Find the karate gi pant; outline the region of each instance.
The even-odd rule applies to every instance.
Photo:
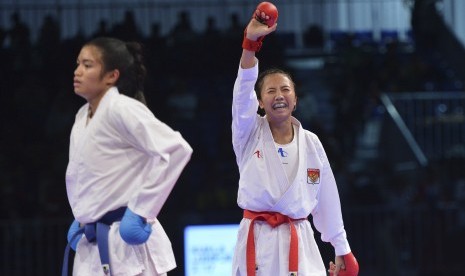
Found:
[[[256,263],[257,267],[256,276],[268,276],[272,275],[281,276],[285,276],[289,275],[289,261],[290,229],[289,224],[283,224],[274,228],[264,221],[255,221],[254,227]],[[297,231],[299,247],[298,255],[299,259],[298,264],[299,267],[298,276],[326,276],[327,274],[320,252],[315,240],[313,230],[308,220],[294,222]],[[246,257],[247,237],[251,219],[242,219],[240,224],[236,246],[233,259],[232,276],[247,276],[246,265]]]
[[[139,245],[130,245],[123,241],[119,233],[119,222],[112,223],[109,233],[109,243],[110,265],[112,276],[159,276],[167,275],[166,272],[176,267],[170,241],[158,221],[152,225],[152,233],[149,239],[146,243]],[[73,276],[105,276],[101,266],[98,248],[96,243],[89,243],[84,235],[78,243],[74,260],[73,269]]]

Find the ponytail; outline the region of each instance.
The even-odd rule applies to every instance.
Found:
[[[132,74],[134,86],[133,93],[134,91],[133,97],[146,105],[146,101],[144,93],[144,83],[147,71],[145,66],[143,62],[143,49],[141,44],[136,42],[126,42],[126,46],[128,50],[133,56],[134,60],[132,65],[132,69],[133,75]]]

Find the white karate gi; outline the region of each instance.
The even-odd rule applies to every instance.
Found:
[[[119,93],[115,86],[103,96],[93,117],[86,126],[89,104],[85,104],[77,113],[70,140],[69,162],[66,174],[66,185],[69,202],[76,220],[83,224],[98,221],[105,213],[123,206],[129,207],[133,212],[142,216],[153,222],[151,235],[145,244],[133,246],[124,242],[119,234],[119,222],[113,223],[109,233],[109,251],[112,275],[158,275],[173,269],[176,265],[170,241],[156,218],[181,173],[191,156],[193,150],[180,134],[158,120],[146,106],[136,100]],[[83,237],[78,244],[74,264],[73,275],[86,276],[103,275],[97,245],[90,243]]]
[[[331,243],[335,249],[336,255],[344,255],[351,251],[347,240],[342,217],[338,192],[333,174],[322,144],[316,135],[302,128],[301,124],[292,116],[292,124],[297,125],[298,161],[296,178],[289,182],[281,161],[266,117],[257,116],[258,101],[254,89],[258,74],[258,61],[255,67],[247,69],[239,68],[233,92],[232,121],[233,144],[240,175],[237,204],[243,209],[259,212],[278,212],[294,219],[305,218],[312,214],[315,226],[322,235],[322,240]],[[263,221],[255,221],[255,238],[257,275],[266,276],[274,275],[278,276],[289,275],[288,267],[290,232],[288,223],[273,228]],[[299,245],[299,276],[319,276],[328,275],[315,240],[312,228],[308,220],[301,220],[294,223],[297,229]],[[240,225],[233,263],[232,275],[246,275],[246,248],[250,219],[242,219]]]

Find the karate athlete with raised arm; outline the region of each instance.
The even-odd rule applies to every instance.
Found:
[[[334,177],[322,143],[314,133],[304,129],[292,113],[296,108],[297,100],[294,83],[289,74],[279,69],[270,69],[258,75],[258,60],[255,55],[262,45],[265,36],[276,30],[277,24],[262,24],[270,18],[265,12],[256,12],[258,17],[251,19],[244,33],[243,50],[233,92],[232,115],[232,132],[233,146],[240,175],[237,203],[244,211],[244,216],[240,224],[233,262],[232,276],[279,276],[290,275],[321,276],[328,275],[307,216],[312,215],[315,227],[321,234],[322,241],[331,243],[335,251],[335,262],[330,262],[328,271],[333,275],[349,275],[354,276],[358,274],[358,264],[350,248],[344,227],[338,191]],[[257,115],[258,107],[264,110],[265,116]]]
[[[74,260],[73,275],[80,276],[119,275],[129,276],[133,275],[146,276],[162,275],[176,267],[174,256],[170,241],[157,218],[160,211],[178,178],[191,157],[192,149],[179,133],[157,119],[144,103],[143,84],[146,72],[142,57],[142,48],[139,43],[123,41],[111,38],[96,38],[83,46],[77,58],[77,64],[74,73],[74,92],[87,101],[77,113],[70,139],[69,161],[66,173],[66,185],[69,202],[75,219],[68,231],[68,246],[65,252],[62,274],[67,275],[69,246],[76,251]]]

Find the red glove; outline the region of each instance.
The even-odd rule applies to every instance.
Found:
[[[261,2],[257,7],[254,13],[253,17],[262,24],[266,24],[269,28],[274,25],[278,17],[278,11],[275,5],[269,2]],[[251,40],[246,37],[247,33],[245,29],[243,39],[242,48],[251,51],[257,52],[261,49],[262,43],[264,36],[260,37],[255,41]],[[261,13],[264,13],[269,19],[262,18]]]
[[[274,25],[277,20],[278,16],[278,11],[276,7],[276,6],[269,2],[261,2],[257,7],[255,13],[255,19],[264,24],[268,25],[268,27],[270,27]],[[269,19],[265,19],[261,17],[261,16],[262,11],[267,17],[268,15]]]
[[[264,36],[259,37],[256,41],[251,40],[246,37],[247,33],[245,29],[243,39],[242,48],[250,51],[257,52],[261,49],[262,45],[262,42],[264,38]]]
[[[341,269],[338,274],[338,276],[357,276],[359,272],[359,266],[357,261],[352,252],[350,252],[350,253],[343,256],[344,261],[345,265],[345,269]],[[333,276],[333,274],[334,273],[330,272],[330,276]]]

